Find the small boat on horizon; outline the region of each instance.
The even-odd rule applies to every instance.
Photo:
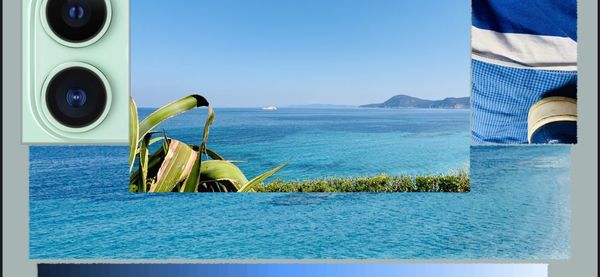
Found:
[[[278,109],[276,106],[272,105],[269,106],[263,107],[262,106],[262,110],[274,111]]]

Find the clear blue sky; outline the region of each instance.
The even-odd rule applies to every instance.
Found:
[[[215,107],[256,107],[268,105],[323,104],[356,105],[381,102],[396,94],[406,94],[428,99],[436,99],[469,95],[470,29],[470,1],[421,0],[417,1],[387,0],[218,0],[206,1],[172,0],[168,1],[146,0],[131,0],[132,70],[132,95],[140,107],[157,107],[193,92],[203,94]]]

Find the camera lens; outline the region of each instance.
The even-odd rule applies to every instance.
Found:
[[[83,89],[77,88],[69,88],[67,92],[66,98],[67,102],[71,107],[76,108],[81,107],[85,104],[86,100],[86,93]]]
[[[51,29],[57,36],[66,41],[75,43],[87,41],[98,35],[105,25],[107,20],[108,9],[105,0],[48,0],[46,7],[46,14],[47,22]]]
[[[84,12],[83,6],[75,5],[69,8],[69,17],[73,20],[79,20],[83,18]]]
[[[83,67],[71,67],[61,71],[52,78],[48,84],[45,94],[47,108],[54,119],[66,126],[74,128],[81,128],[90,125],[100,118],[104,111],[107,105],[107,90],[101,78],[95,72]]]
[[[83,17],[86,15],[84,7],[83,7],[79,5],[73,5],[68,8],[67,16],[64,18],[65,22],[71,26],[82,26],[86,23],[89,22],[90,17]]]

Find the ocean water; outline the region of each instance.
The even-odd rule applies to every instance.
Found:
[[[256,109],[216,109],[214,125],[210,129],[208,147],[216,151],[229,160],[241,161],[238,165],[251,178],[284,162],[290,162],[275,176],[284,179],[302,179],[324,177],[372,175],[381,173],[396,174],[446,174],[449,170],[468,169],[469,149],[469,112],[465,110],[407,110],[351,108],[345,109],[307,109],[283,108],[273,112]],[[202,108],[173,117],[157,130],[166,130],[168,136],[190,143],[200,144],[207,111]],[[140,109],[140,118],[147,116],[153,109]]]
[[[536,259],[567,258],[569,254],[569,147],[471,147],[472,192],[467,193],[344,193],[330,194],[308,193],[211,194],[136,194],[128,192],[127,148],[119,146],[30,147],[30,257],[35,259],[100,258],[150,258],[248,259],[269,258],[293,259],[314,258],[531,258]],[[285,109],[272,113],[243,109],[218,109],[215,125],[211,130],[209,145],[228,159],[246,161],[239,166],[251,177],[283,161],[291,161],[277,176],[284,179],[293,179],[348,175],[443,173],[469,164],[468,129],[468,112],[433,110],[361,110],[355,109],[325,110]],[[192,143],[200,140],[205,109],[174,118],[164,126],[170,136]]]

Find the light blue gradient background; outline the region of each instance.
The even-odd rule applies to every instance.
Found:
[[[203,94],[215,107],[256,107],[268,105],[323,104],[357,105],[382,102],[395,94],[406,94],[427,99],[439,99],[451,96],[467,96],[469,92],[469,63],[470,1],[332,0],[328,1],[304,0],[257,0],[183,1],[132,0],[131,30],[132,84],[132,95],[140,107],[157,107],[193,92]]]
[[[241,277],[251,277],[255,276],[268,277],[280,277],[311,276],[315,277],[326,276],[343,276],[347,277],[360,276],[376,276],[381,277],[394,276],[429,277],[434,276],[459,277],[500,277],[525,276],[538,277],[547,276],[547,264],[541,264],[120,264],[96,264],[90,265],[64,264],[39,266],[39,277],[70,276],[76,276],[93,277],[97,276],[130,277],[136,276],[153,277],[163,276],[176,277],[198,276]]]

